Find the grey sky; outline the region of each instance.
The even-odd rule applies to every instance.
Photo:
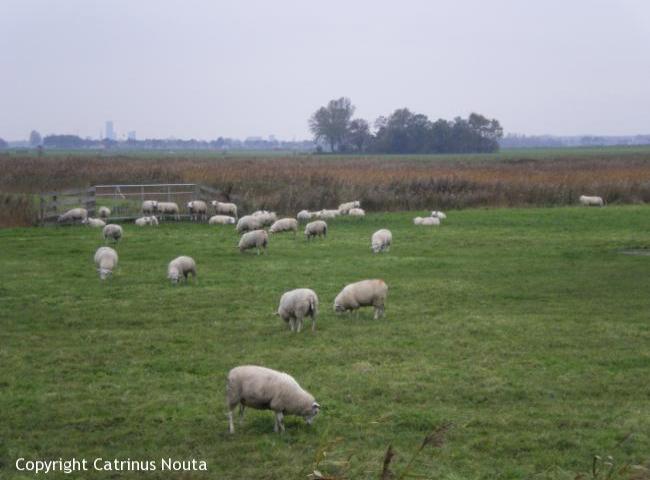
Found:
[[[311,113],[332,98],[348,95],[357,107],[357,115],[370,120],[404,106],[433,118],[450,118],[476,111],[499,119],[507,132],[570,134],[623,134],[650,133],[650,3],[646,0],[581,0],[343,1],[285,1],[51,0],[1,0],[0,5],[0,137],[12,140],[26,138],[32,128],[44,133],[69,133],[97,137],[105,120],[112,119],[119,134],[135,129],[139,137],[208,138],[274,134],[283,139],[308,138],[307,119]]]

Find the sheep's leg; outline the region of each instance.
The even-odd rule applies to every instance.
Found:
[[[312,315],[312,323],[311,328],[312,332],[315,332],[316,330],[316,316],[314,315]]]
[[[242,419],[244,415],[245,406],[242,404],[240,404],[239,407],[239,418]]]
[[[285,431],[285,428],[283,424],[283,413],[281,412],[276,412],[275,421],[274,431],[277,432],[281,433]]]
[[[289,321],[290,327],[291,332],[294,332],[295,325],[294,324],[294,320],[292,317]]]
[[[303,323],[303,319],[302,317],[298,317],[296,318],[297,328],[297,333],[301,333],[300,332],[302,328]]]
[[[229,425],[229,433],[233,434],[235,430],[234,428],[233,415],[232,409],[230,409],[228,413]]]

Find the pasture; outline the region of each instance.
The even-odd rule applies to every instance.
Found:
[[[574,478],[578,472],[591,472],[593,455],[613,456],[614,478],[628,478],[635,470],[618,472],[620,467],[650,462],[650,294],[650,256],[620,254],[620,250],[650,251],[650,207],[612,206],[602,209],[568,207],[556,208],[474,209],[451,211],[440,228],[414,227],[410,219],[426,212],[371,214],[361,220],[346,218],[331,221],[327,239],[309,242],[288,233],[272,237],[267,255],[239,254],[233,226],[169,224],[147,229],[124,224],[125,236],[117,247],[121,262],[113,278],[100,283],[91,258],[101,242],[101,231],[85,227],[0,229],[0,412],[0,478],[21,478],[13,465],[17,457],[40,458],[200,459],[208,462],[209,472],[147,473],[146,478],[305,479],[315,468],[329,478],[378,479],[388,444],[397,452],[391,467],[398,478],[426,435],[439,424],[454,424],[440,447],[426,446],[407,472],[423,478]],[[225,376],[229,369],[239,364],[259,364],[291,373],[324,407],[311,427],[296,417],[286,417],[284,435],[273,434],[273,413],[248,409],[234,436],[228,434],[224,402]],[[332,300],[346,283],[366,278],[383,278],[389,287],[385,318],[373,322],[371,309],[340,317],[332,311]],[[274,313],[281,293],[300,286],[316,290],[321,304],[316,333],[291,334]],[[167,262],[181,253],[196,258],[199,282],[173,288],[165,278]],[[371,254],[369,236],[380,227],[393,230],[393,245],[389,254]],[[142,478],[144,474],[112,473],[87,478]]]

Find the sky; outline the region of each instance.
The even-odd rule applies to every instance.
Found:
[[[307,121],[314,111],[332,99],[347,95],[356,107],[356,115],[370,121],[404,107],[433,118],[450,119],[476,112],[500,121],[506,132],[567,135],[621,135],[650,133],[650,2],[646,0],[446,0],[326,0],[232,0],[1,0],[0,5],[0,137],[9,140],[26,139],[33,128],[42,134],[65,133],[98,137],[106,120],[112,120],[119,135],[135,130],[138,138],[198,138],[269,136],[290,140],[310,138]]]

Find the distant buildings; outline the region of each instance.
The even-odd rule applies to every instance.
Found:
[[[137,140],[136,139],[136,131],[129,131],[127,134],[127,139],[133,141]]]
[[[116,135],[114,130],[113,121],[106,121],[105,124],[105,138],[109,140],[116,140]]]

